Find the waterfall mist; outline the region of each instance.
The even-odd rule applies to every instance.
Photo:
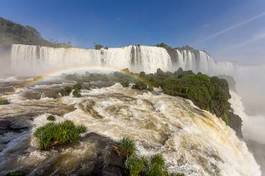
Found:
[[[237,95],[232,94],[232,98],[231,102],[232,106],[236,113],[241,117],[243,121],[243,125],[242,129],[244,138],[247,142],[249,149],[254,155],[261,168],[263,176],[265,172],[265,155],[264,151],[265,147],[265,132],[264,134],[265,126],[265,94],[263,93],[265,86],[265,82],[264,78],[265,72],[265,65],[260,66],[242,66],[238,67],[237,74],[234,76],[236,80]]]
[[[97,49],[63,48],[59,48],[43,47],[31,45],[22,45],[14,44],[11,49],[11,59],[7,59],[9,63],[1,64],[1,67],[8,68],[8,64],[10,65],[12,73],[16,75],[39,75],[62,70],[83,67],[97,67],[121,69],[128,68],[130,71],[137,72],[143,71],[147,73],[153,73],[159,68],[165,71],[175,71],[179,68],[183,68],[185,70],[191,70],[195,72],[200,72],[212,75],[228,75],[233,76],[236,80],[236,84],[237,90],[244,103],[246,113],[250,116],[253,116],[250,122],[245,123],[244,130],[245,136],[265,144],[265,134],[262,134],[258,129],[262,129],[265,124],[265,109],[262,107],[265,107],[265,95],[261,93],[265,85],[264,80],[265,70],[265,66],[242,66],[233,64],[229,62],[215,62],[206,52],[197,50],[190,48],[181,48],[169,50],[162,47],[148,46],[132,45],[120,48]]]
[[[254,139],[259,142],[265,144],[265,135],[264,131],[265,127],[265,94],[263,93],[265,86],[265,82],[264,78],[265,72],[265,64],[260,66],[243,66],[239,68],[237,78],[237,90],[242,99],[245,109],[246,114],[249,116],[247,121],[244,126],[245,137],[249,139]]]
[[[1,47],[0,45],[0,78],[3,77],[7,76],[8,73],[10,73],[10,68],[11,64],[10,53],[11,55],[10,51],[10,47]]]
[[[120,48],[97,49],[63,48],[55,48],[30,45],[21,45],[15,44],[9,49],[1,51],[0,62],[0,75],[5,75],[7,70],[15,76],[30,76],[50,74],[52,72],[57,72],[63,70],[85,67],[90,67],[111,68],[115,70],[119,70],[127,68],[133,72],[138,72],[143,71],[147,73],[153,73],[159,68],[165,71],[175,71],[179,68],[186,70],[191,70],[196,73],[201,72],[210,75],[228,75],[233,77],[236,82],[236,88],[238,96],[234,96],[233,100],[231,100],[232,106],[243,120],[243,134],[256,158],[263,169],[265,168],[264,162],[262,158],[265,158],[265,153],[256,151],[264,151],[265,137],[264,128],[265,130],[265,94],[262,92],[265,87],[265,82],[264,78],[265,72],[265,66],[244,66],[238,65],[228,62],[217,62],[204,51],[195,50],[193,49],[181,48],[169,50],[161,47],[149,46],[132,45]]]

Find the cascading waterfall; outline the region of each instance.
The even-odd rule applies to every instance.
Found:
[[[238,66],[228,62],[215,62],[206,52],[187,48],[172,49],[171,51],[161,47],[149,46],[132,45],[125,47],[119,48],[99,49],[101,50],[91,49],[67,48],[56,48],[28,45],[24,45],[16,44],[12,45],[11,54],[11,65],[12,73],[19,75],[41,75],[53,71],[83,67],[109,67],[117,69],[121,69],[128,68],[130,71],[137,72],[143,71],[147,73],[153,73],[159,68],[165,71],[175,71],[179,68],[186,70],[191,70],[195,72],[200,72],[212,75],[228,75],[235,76],[237,82],[236,71]],[[248,171],[255,173],[251,175],[259,175],[258,167],[253,159],[251,158],[253,168]],[[222,174],[225,175],[236,175],[233,173],[229,173],[230,166],[228,165],[223,170],[230,174]],[[241,165],[232,166],[240,173]],[[223,138],[234,136],[224,131],[227,135]],[[233,160],[228,155],[223,158],[227,158],[228,161]],[[247,148],[243,145],[243,151],[247,153]],[[244,157],[241,163],[245,163]],[[217,145],[216,146],[220,147],[220,151],[223,148]],[[246,174],[242,172],[241,175]],[[215,134],[219,135],[219,132]],[[208,140],[207,142],[204,144],[208,144]],[[171,152],[169,156],[171,157]]]
[[[128,68],[130,71],[137,72],[143,71],[147,73],[153,73],[159,68],[165,71],[175,71],[179,68],[186,70],[191,70],[195,72],[200,72],[212,75],[223,74],[233,75],[236,67],[231,63],[219,62],[215,62],[206,52],[202,51],[187,49],[174,49],[174,53],[170,53],[165,49],[161,47],[149,46],[132,45],[125,47],[119,48],[99,49],[101,50],[91,49],[67,48],[55,48],[38,46],[14,44],[12,46],[11,57],[11,68],[13,73],[18,74],[42,74],[51,71],[55,71],[63,69],[81,67],[110,67],[118,69],[123,69]]]

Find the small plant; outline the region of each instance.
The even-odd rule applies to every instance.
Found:
[[[78,83],[74,85],[73,88],[73,89],[78,90],[80,90],[82,87],[80,83]]]
[[[9,101],[6,99],[0,97],[0,105],[5,105],[9,104]]]
[[[120,151],[123,156],[128,157],[135,153],[136,149],[136,147],[134,141],[129,139],[129,138],[126,137],[124,138],[120,141],[119,148]]]
[[[13,171],[8,173],[7,172],[6,176],[25,176],[26,174],[24,172],[20,171]]]
[[[87,129],[86,128],[85,126],[81,125],[79,126],[77,126],[77,131],[80,133],[85,133]]]
[[[125,166],[128,171],[129,176],[139,176],[142,171],[144,170],[145,164],[143,159],[142,158],[138,158],[136,155],[132,155],[129,157],[128,158],[125,163]]]
[[[66,96],[70,95],[71,91],[72,93],[72,88],[70,87],[67,87],[63,88],[60,92],[62,96]]]
[[[104,46],[100,44],[95,44],[94,48],[97,50],[99,50],[103,48],[104,48]]]
[[[47,118],[48,121],[55,121],[56,120],[54,116],[53,115],[49,115]]]
[[[74,89],[73,94],[74,97],[81,97],[81,94],[79,89]]]
[[[148,87],[147,84],[146,84],[141,81],[136,81],[132,87],[134,89],[143,90],[147,90]]]
[[[80,94],[82,86],[80,85],[82,84],[78,83],[74,85],[73,88],[74,92],[73,90],[73,96],[76,97],[81,97],[81,92]]]
[[[157,154],[148,159],[144,157],[140,157],[136,155],[135,151],[136,149],[134,141],[126,137],[120,141],[119,146],[119,151],[120,151],[122,155],[126,157],[126,159],[124,162],[124,170],[125,168],[124,174],[130,176],[185,176],[184,174],[180,173],[169,173],[166,167],[164,158],[161,154]]]
[[[49,123],[44,126],[39,128],[35,131],[34,136],[37,138],[39,147],[42,150],[46,150],[52,147],[52,146],[66,144],[73,143],[78,141],[80,137],[80,133],[82,133],[86,130],[84,126],[76,126],[70,121],[68,120],[61,123]]]
[[[149,167],[148,167],[146,175],[149,176],[167,176],[168,174],[167,170],[165,166],[165,162],[162,156],[162,155],[159,154],[157,155],[152,156]]]

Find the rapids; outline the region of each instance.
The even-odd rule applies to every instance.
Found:
[[[91,157],[96,150],[93,145],[84,141],[75,148],[63,148],[58,151],[54,150],[50,152],[41,152],[37,150],[35,140],[32,134],[36,128],[48,123],[47,118],[48,114],[54,114],[56,118],[56,122],[67,120],[71,120],[76,124],[81,124],[86,126],[88,130],[87,134],[96,134],[110,138],[114,141],[118,141],[125,136],[129,137],[136,141],[138,155],[149,156],[156,153],[160,153],[164,156],[167,166],[171,172],[180,172],[192,176],[210,176],[214,175],[227,176],[261,176],[259,168],[253,156],[248,150],[245,143],[236,136],[234,131],[230,128],[220,119],[206,111],[204,111],[193,105],[191,101],[178,97],[174,97],[162,94],[158,92],[145,92],[128,88],[124,88],[119,83],[109,87],[97,88],[89,90],[85,89],[81,91],[83,97],[77,98],[71,96],[51,98],[30,99],[22,93],[28,90],[50,87],[53,90],[56,85],[32,85],[28,87],[21,86],[15,92],[3,95],[11,101],[11,104],[0,106],[0,120],[6,120],[11,119],[14,126],[19,126],[20,131],[13,131],[5,133],[0,139],[2,149],[0,153],[1,160],[0,165],[1,170],[0,175],[4,173],[5,169],[23,169],[25,166],[31,175],[42,171],[45,166],[53,160],[58,166],[54,165],[55,172],[61,170],[66,169],[70,170],[69,163],[76,163],[84,157]]]
[[[98,67],[108,69],[120,70],[126,68],[134,72],[138,72],[143,71],[147,73],[153,73],[159,68],[165,71],[175,71],[179,68],[183,68],[183,70],[191,70],[194,72],[202,72],[211,75],[229,75],[234,77],[237,83],[241,84],[243,82],[241,74],[243,67],[229,62],[217,62],[204,51],[196,50],[189,48],[177,48],[172,51],[161,47],[151,46],[132,45],[120,48],[111,48],[98,50],[94,49],[66,48],[55,48],[39,46],[14,44],[11,48],[10,52],[11,58],[6,67],[10,67],[8,75],[18,75],[22,76],[37,75],[45,75],[56,72],[57,73],[63,72],[67,69],[71,71],[82,67],[85,71],[87,68]],[[242,158],[246,157],[248,161],[244,161],[230,153],[234,152],[229,152],[229,157],[225,152],[226,150],[230,151],[230,149],[226,149],[224,143],[218,143],[216,135],[223,139],[229,138],[234,135],[233,132],[227,132],[226,128],[222,129],[223,134],[219,134],[221,130],[219,131],[212,131],[208,124],[203,132],[201,132],[201,136],[197,136],[198,124],[193,128],[187,125],[182,128],[184,128],[196,130],[190,134],[185,131],[184,135],[175,139],[180,141],[187,138],[191,141],[197,142],[201,140],[198,145],[206,150],[206,143],[211,144],[210,146],[221,155],[222,160],[218,161],[212,158],[208,158],[203,154],[203,158],[207,158],[207,162],[199,156],[194,157],[192,153],[188,153],[189,149],[184,149],[185,156],[176,156],[181,158],[189,164],[180,166],[185,168],[183,169],[174,166],[178,165],[179,158],[173,161],[167,158],[168,165],[172,170],[177,168],[178,171],[182,171],[188,174],[201,175],[209,174],[210,175],[214,172],[214,168],[222,175],[244,175],[241,165],[243,165],[248,171],[244,170],[244,173],[250,173],[253,175],[261,175],[257,165],[251,155],[248,151],[244,143],[240,141],[234,136],[230,142],[236,143],[234,149],[238,147],[243,151]],[[76,106],[77,110],[72,113],[82,117],[84,109],[87,105],[81,102],[82,98],[76,102],[72,102],[71,106]],[[237,102],[234,98],[231,103],[235,110],[245,121],[243,125],[243,133],[250,125],[246,124],[250,122],[245,114],[243,114],[238,111]],[[165,134],[157,135],[154,140],[154,146],[166,146],[166,144],[161,144],[161,141],[165,140],[162,136],[168,133],[174,136],[171,131],[166,130]],[[25,97],[21,99],[20,94],[15,93],[15,95],[10,95],[9,99],[15,99],[15,101],[25,102]],[[171,118],[166,112],[170,112],[169,108],[164,114],[157,104],[153,110],[160,112],[164,117]],[[59,104],[64,101],[63,105],[69,103],[67,99],[56,96],[53,98],[59,98]],[[116,140],[122,136],[113,135],[114,136],[108,135],[109,138]],[[143,146],[139,145],[139,149],[143,154],[147,153]],[[155,104],[152,96],[147,98],[151,104]],[[242,92],[241,87],[237,87],[238,93]],[[106,135],[97,129],[96,132],[102,135]],[[214,142],[205,140],[207,139],[216,139]],[[220,126],[218,120],[214,120],[214,124],[216,123]],[[14,108],[13,105],[7,105],[10,109]],[[131,111],[121,110],[127,113],[132,113]],[[140,136],[132,137],[140,140]],[[202,160],[202,164],[198,164],[198,160]],[[217,145],[223,146],[220,148],[216,149]],[[227,168],[234,168],[229,172]],[[139,95],[132,98],[138,98],[141,96]],[[229,137],[220,136],[227,134]],[[156,100],[162,100],[162,96]],[[71,118],[69,114],[66,114],[67,117]],[[104,88],[98,90],[103,92]],[[100,111],[104,111],[104,109],[97,109]],[[186,113],[188,117],[192,114]],[[232,97],[236,97],[232,92]],[[125,96],[135,96],[126,94]],[[137,119],[137,116],[131,116]],[[71,98],[72,97],[68,97],[70,102]],[[160,107],[166,106],[166,101],[165,100],[165,105]],[[44,113],[45,110],[39,111]],[[96,110],[97,114],[101,114]],[[32,114],[36,115],[39,113],[34,113]],[[208,123],[208,119],[204,121]],[[182,135],[182,131],[178,134]],[[183,144],[175,144],[179,146]],[[182,107],[189,106],[185,104],[186,105]],[[15,114],[20,112],[14,112]],[[173,140],[173,137],[169,138]],[[173,147],[167,147],[171,149]],[[154,152],[158,152],[156,149]],[[167,156],[165,152],[164,156]],[[87,92],[82,92],[86,94]],[[249,132],[254,132],[253,130]]]

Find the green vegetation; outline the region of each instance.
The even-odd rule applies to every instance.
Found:
[[[52,146],[66,144],[74,143],[78,141],[80,137],[80,133],[86,132],[86,128],[83,126],[76,126],[70,121],[68,120],[61,123],[49,123],[44,126],[39,128],[35,131],[34,136],[38,139],[39,149],[43,150],[47,150],[51,148]]]
[[[129,176],[184,176],[184,174],[178,173],[174,173],[170,174],[167,170],[164,159],[163,159],[162,155],[158,154],[157,154],[153,156],[149,159],[143,158],[145,157],[140,157],[136,155],[136,149],[134,141],[128,138],[123,138],[119,143],[119,152],[124,156],[125,156],[124,166],[125,172],[124,170],[124,175]]]
[[[152,155],[150,162],[149,160],[149,165],[147,170],[146,173],[147,176],[166,176],[170,175],[167,170],[165,166],[165,162],[162,156],[163,155],[158,154],[153,156]]]
[[[70,87],[64,87],[60,92],[62,96],[69,96],[72,91],[72,88]]]
[[[13,172],[9,172],[9,173],[5,175],[8,176],[25,176],[26,174],[24,172],[20,171],[11,171]]]
[[[142,171],[143,173],[143,171],[145,167],[145,163],[143,159],[136,156],[137,155],[133,155],[129,157],[128,158],[125,163],[125,167],[127,170],[129,176],[139,176]]]
[[[104,49],[102,48],[107,49],[108,49],[108,47],[100,44],[95,44],[94,48],[97,50]]]
[[[147,88],[151,89],[154,87],[161,87],[164,93],[170,95],[174,96],[178,96],[189,99],[196,105],[202,109],[207,110],[226,120],[231,107],[228,101],[230,99],[229,88],[227,81],[225,79],[221,79],[217,77],[210,77],[206,75],[201,73],[195,74],[190,71],[184,71],[181,69],[173,73],[169,72],[163,72],[162,70],[158,69],[156,73],[152,74],[147,74],[143,73],[137,74],[129,73],[134,75],[134,77],[138,77],[136,84],[137,85],[140,83],[141,86],[132,86],[137,89],[143,89]]]
[[[209,111],[224,119],[227,119],[227,116],[230,109],[230,105],[228,101],[230,97],[228,84],[225,79],[221,79],[217,77],[210,77],[204,74],[199,73],[195,74],[190,71],[184,71],[180,69],[173,73],[169,72],[163,72],[162,70],[158,69],[156,73],[152,74],[146,74],[142,72],[138,74],[134,73],[131,73],[127,70],[123,71],[127,74],[117,72],[108,75],[102,74],[88,74],[82,77],[78,77],[74,75],[66,77],[69,79],[77,79],[78,82],[84,82],[99,81],[110,82],[110,85],[116,82],[121,83],[125,88],[131,85],[133,89],[146,90],[153,90],[153,87],[161,87],[165,94],[174,96],[178,96],[192,100],[194,104],[201,108]],[[80,88],[78,86],[74,89],[77,90],[74,95],[79,96],[78,91],[79,93]]]
[[[104,48],[104,46],[100,44],[95,44],[94,48],[97,50],[99,50],[103,48]]]
[[[126,157],[126,158],[134,154],[136,149],[136,147],[134,141],[130,140],[130,139],[126,137],[122,139],[119,144],[119,149],[122,155]]]
[[[161,87],[164,93],[170,95],[174,96],[178,96],[189,99],[197,106],[202,109],[209,111],[214,114],[218,117],[222,118],[229,126],[231,122],[230,115],[231,108],[228,100],[230,99],[229,88],[228,82],[224,79],[221,79],[217,77],[211,77],[201,73],[195,74],[191,71],[184,71],[180,69],[173,73],[171,72],[164,72],[159,68],[156,73],[152,74],[147,74],[143,72],[139,73],[131,73],[126,69],[121,72],[116,72],[112,74],[86,74],[82,76],[72,75],[68,75],[66,79],[75,80],[78,82],[95,82],[102,81],[106,86],[110,86],[117,82],[121,83],[125,88],[130,86],[134,89],[145,90],[152,91],[154,87]],[[79,87],[74,95],[75,96],[79,96]]]
[[[76,127],[78,129],[75,129],[79,132],[77,133],[85,133],[87,129],[86,128],[85,126],[81,125]]]
[[[82,87],[80,83],[75,84],[74,86],[70,87],[68,86],[63,88],[58,92],[63,96],[68,96],[72,93],[70,92],[73,92],[73,96],[76,97],[81,97],[81,89]]]
[[[7,99],[3,98],[0,97],[0,105],[5,105],[9,104],[9,101]]]
[[[73,96],[76,97],[81,97],[81,92],[80,94],[81,90],[81,86],[82,87],[80,83],[78,83],[74,85],[73,88],[74,92],[73,90]]]
[[[161,47],[167,49],[168,48],[172,48],[167,44],[162,42],[162,43],[157,44],[154,46]]]
[[[47,118],[48,121],[55,121],[56,120],[54,116],[53,115],[49,115]]]
[[[41,34],[34,28],[30,26],[18,24],[0,17],[0,46],[2,45],[19,44],[38,45],[46,46],[59,47],[71,47],[71,43],[65,43],[51,42],[42,38]]]

